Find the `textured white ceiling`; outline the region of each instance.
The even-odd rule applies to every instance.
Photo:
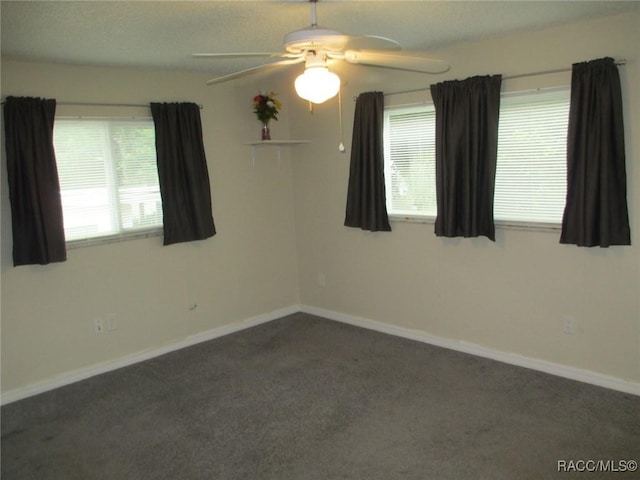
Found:
[[[282,38],[287,32],[310,26],[310,7],[307,0],[271,1],[9,1],[1,0],[1,54],[34,60],[79,64],[170,68],[209,72],[214,76],[260,64],[260,60],[203,60],[190,57],[193,52],[223,52],[282,51]],[[388,37],[400,42],[405,51],[428,51],[455,43],[619,13],[638,9],[640,1],[358,1],[320,0],[317,6],[319,25],[350,34],[373,34]]]

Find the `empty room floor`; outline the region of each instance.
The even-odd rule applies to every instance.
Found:
[[[299,313],[16,402],[2,406],[2,478],[7,480],[170,479],[260,480],[345,479],[381,480],[402,479],[529,479],[568,478],[562,470],[589,460],[604,460],[611,468],[630,467],[640,459],[640,397],[635,396],[344,324],[306,314]],[[602,469],[588,473],[588,478],[612,478]],[[637,473],[620,471],[620,478],[639,478]]]

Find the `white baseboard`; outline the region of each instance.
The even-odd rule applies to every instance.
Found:
[[[441,347],[490,359],[513,365],[527,368],[578,381],[619,391],[640,396],[640,383],[625,380],[615,377],[517,354],[497,350],[471,343],[434,336],[422,331],[397,326],[307,305],[301,305],[300,310],[306,313],[364,328]]]
[[[300,311],[299,305],[294,305],[246,319],[242,321],[218,327],[190,336],[178,341],[159,347],[134,353],[117,359],[103,362],[90,366],[61,374],[46,380],[5,392],[0,395],[0,404],[4,405],[85,379],[144,361],[178,350],[271,321]]]
[[[178,350],[271,321],[298,312],[303,312],[340,322],[388,334],[483,357],[518,366],[540,371],[558,376],[640,396],[640,384],[622,379],[517,354],[500,351],[470,343],[434,336],[424,332],[375,321],[364,318],[306,305],[293,305],[196,334],[176,342],[156,348],[143,351],[62,374],[46,380],[5,392],[0,395],[0,404],[4,405],[98,375],[160,356]]]

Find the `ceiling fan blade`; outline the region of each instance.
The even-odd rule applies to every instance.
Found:
[[[396,51],[401,50],[400,44],[396,41],[385,37],[373,35],[366,35],[362,36],[355,36],[350,38],[346,48],[350,50],[385,50]]]
[[[296,58],[300,55],[288,53],[253,52],[241,53],[196,53],[192,54],[192,58],[212,58],[214,59],[219,58],[221,59],[234,58],[265,57],[270,58]]]
[[[344,59],[349,63],[375,66],[394,69],[434,74],[447,72],[450,68],[450,65],[442,60],[418,56],[374,51],[362,51],[346,50]]]
[[[283,66],[293,65],[305,61],[304,57],[300,57],[287,60],[284,60],[254,67],[219,77],[211,79],[206,82],[207,85],[211,85],[220,83],[261,71],[265,71]]]

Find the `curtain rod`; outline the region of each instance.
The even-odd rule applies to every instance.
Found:
[[[74,102],[60,101],[56,101],[56,105],[71,106],[85,106],[108,107],[123,107],[146,108],[150,108],[150,104],[144,104],[122,103],[107,103],[85,102]],[[202,104],[197,104],[200,110],[204,108]],[[2,104],[4,105],[6,99],[2,99]]]
[[[132,107],[149,108],[151,104],[140,104],[118,103],[103,103],[81,102],[69,102],[61,101],[56,103],[60,105],[73,106],[88,106],[111,107]],[[197,104],[200,110],[204,109],[202,104]]]
[[[502,80],[506,80],[520,78],[543,75],[559,73],[570,72],[573,68],[564,68],[560,69],[533,72],[524,74],[519,74],[507,76],[503,77]],[[408,90],[386,93],[384,93],[384,96],[389,96],[402,94],[413,93],[429,90],[430,86],[425,88],[420,88]],[[623,66],[627,63],[626,59],[622,59],[614,62],[617,66]]]

